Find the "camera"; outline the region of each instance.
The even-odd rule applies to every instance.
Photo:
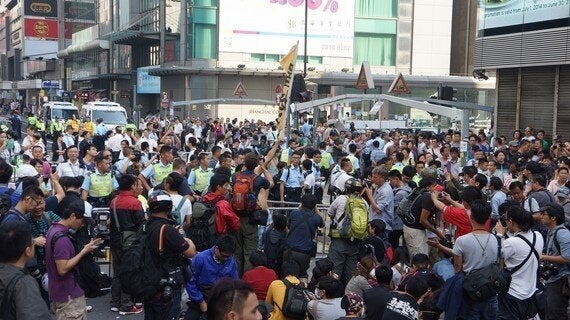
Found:
[[[135,150],[137,151],[133,151],[134,158],[132,160],[133,162],[137,162],[141,161],[142,153],[141,151]]]
[[[548,280],[549,279],[553,276],[558,274],[559,273],[559,269],[558,265],[551,262],[544,262],[540,263],[539,268],[541,276],[544,280]]]
[[[159,284],[162,289],[162,292],[160,297],[162,301],[169,301],[172,299],[173,291],[173,287],[176,286],[176,282],[171,278],[164,279],[164,278],[160,280]]]

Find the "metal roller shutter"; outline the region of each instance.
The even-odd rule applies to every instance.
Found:
[[[544,129],[548,134],[552,134],[555,79],[556,67],[542,67],[522,68],[521,103],[520,126],[522,128],[529,126],[535,129]]]
[[[557,122],[556,126],[557,130],[557,134],[562,135],[563,140],[570,139],[570,66],[560,66],[559,83],[559,96],[558,103]]]
[[[502,69],[498,70],[498,97],[497,116],[498,122],[496,126],[497,128],[497,136],[504,135],[509,139],[512,137],[512,133],[515,129],[516,119],[516,91],[518,79],[518,69],[514,68],[515,69]]]

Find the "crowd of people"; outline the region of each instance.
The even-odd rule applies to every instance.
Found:
[[[108,128],[101,118],[94,123],[73,118],[63,126],[50,127],[47,133],[32,117],[21,140],[17,113],[12,128],[2,128],[0,135],[0,307],[15,319],[86,319],[91,308],[85,298],[105,294],[104,276],[86,272],[107,245],[113,272],[110,281],[110,310],[125,315],[145,312],[145,319],[437,319],[568,319],[570,259],[570,142],[529,127],[508,137],[475,132],[466,137],[451,130],[439,133],[402,130],[356,130],[331,120],[314,124],[304,121],[283,140],[276,123],[248,120],[149,117],[139,125]],[[319,245],[327,250],[316,259]]]

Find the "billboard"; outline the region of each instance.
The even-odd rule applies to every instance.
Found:
[[[39,40],[25,39],[24,45],[25,51],[21,56],[28,56],[36,58],[38,57],[42,57],[45,59],[57,58],[58,46],[58,40]]]
[[[157,68],[160,66],[149,66],[137,68],[137,94],[158,94],[161,92],[161,88],[160,77],[156,76],[149,75],[149,70]]]
[[[478,23],[478,28],[481,35],[493,35],[536,30],[563,26],[567,26],[570,15],[570,1],[552,0],[479,0]]]
[[[287,51],[299,40],[299,53],[304,52],[304,23],[305,5],[303,0],[219,0],[219,51],[236,53],[247,52],[265,54],[282,54]],[[354,28],[354,0],[307,0],[309,8],[308,13],[308,42],[307,55],[312,56],[341,57],[353,58]],[[255,17],[246,19],[246,12]]]
[[[24,18],[24,34],[25,38],[34,38],[49,39],[58,40],[58,24],[57,20],[38,19]]]
[[[96,10],[94,2],[83,2],[69,1],[65,1],[64,8],[64,15],[65,19],[85,20],[89,20],[93,21],[97,18],[95,16]]]
[[[45,17],[50,17],[57,18],[57,0],[24,0],[24,15],[28,16]]]

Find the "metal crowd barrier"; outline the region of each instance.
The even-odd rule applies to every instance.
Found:
[[[325,256],[328,254],[328,250],[330,243],[330,241],[327,236],[329,233],[330,226],[328,222],[329,218],[327,213],[330,205],[324,204],[318,204],[316,209],[318,214],[322,217],[324,223],[324,227],[319,229],[320,232],[317,233],[316,240],[318,245],[317,250],[317,255]],[[285,202],[272,200],[268,200],[268,208],[272,214],[275,212],[280,212],[286,215],[288,215],[290,211],[299,207],[302,204],[298,202]]]

